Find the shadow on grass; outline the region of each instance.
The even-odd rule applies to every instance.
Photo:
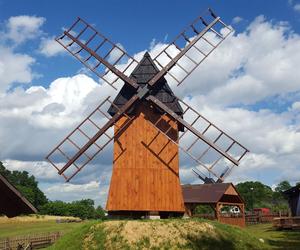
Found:
[[[276,249],[280,249],[299,250],[300,248],[300,231],[284,230],[279,232],[281,233],[276,237],[268,239],[268,241],[269,245],[270,245]]]
[[[215,249],[230,250],[235,250],[236,248],[231,240],[228,240],[222,237],[218,239],[206,236],[199,237],[189,236],[187,238],[189,242],[187,246],[190,249],[196,249],[211,250]]]

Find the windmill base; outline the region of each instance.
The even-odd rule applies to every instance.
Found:
[[[177,218],[181,217],[185,214],[181,212],[167,211],[160,211],[162,212],[156,211],[108,211],[108,216],[111,218],[118,219],[122,219],[126,218],[131,219],[158,219]]]

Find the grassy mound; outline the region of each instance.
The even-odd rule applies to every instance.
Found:
[[[118,221],[92,222],[77,229],[63,237],[54,245],[49,249],[226,249],[269,249],[266,245],[245,231],[238,228],[204,220],[195,219],[181,220],[176,218],[171,220],[144,221],[126,221],[128,220]]]

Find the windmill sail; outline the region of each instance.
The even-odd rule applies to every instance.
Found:
[[[51,151],[46,158],[66,180],[69,181],[91,161],[99,152],[103,151],[114,138],[131,122],[132,118],[124,114],[125,119],[123,119],[121,124],[117,123],[117,119],[113,119],[107,112],[108,106],[113,105],[113,103],[108,96],[104,101],[79,124],[74,130]],[[113,124],[117,127],[117,131],[114,132],[112,128]],[[118,107],[115,108],[119,111]]]
[[[152,60],[147,53],[140,63],[126,53],[121,46],[113,43],[82,19],[78,18],[74,24],[55,40],[104,81],[117,90],[120,83],[125,83],[115,101],[111,101],[108,97],[48,155],[47,159],[67,181],[71,179],[114,139],[120,133],[129,125],[134,118],[131,113],[137,103],[144,101],[152,103],[154,108],[164,116],[166,115],[176,122],[178,130],[184,132],[179,136],[170,136],[171,129],[159,126],[160,120],[151,121],[159,133],[163,133],[174,143],[195,160],[202,170],[197,172],[205,180],[222,181],[240,161],[248,151],[247,149],[184,102],[174,96],[164,77],[175,80],[179,84],[191,74],[195,68],[209,56],[233,30],[209,9],[205,14],[199,17],[180,34],[176,38],[171,44],[167,46]],[[111,133],[113,126],[117,127],[115,134]],[[95,118],[95,114],[102,116]],[[120,118],[123,122],[120,126]]]
[[[134,58],[127,54],[121,46],[113,43],[108,38],[103,35],[81,18],[78,17],[76,21],[72,24],[70,28],[64,31],[62,35],[55,40],[63,46],[63,47],[88,68],[109,85],[116,89],[123,81],[131,85],[136,88],[137,86],[133,79],[130,79],[128,76],[138,63]]]
[[[154,61],[158,66],[161,72],[149,82],[150,85],[154,84],[162,75],[167,75],[168,79],[175,81],[177,85],[181,84],[222,42],[226,39],[233,30],[230,26],[226,25],[221,19],[213,13],[211,9],[208,9],[204,14],[198,17],[186,28],[167,46],[154,58]]]
[[[225,175],[232,170],[233,165],[239,165],[240,160],[244,157],[248,150],[242,145],[195,110],[186,103],[178,98],[177,100],[183,108],[183,117],[180,117],[159,100],[153,96],[150,96],[146,98],[162,110],[164,114],[169,116],[176,120],[177,124],[185,127],[185,130],[176,141],[168,135],[171,126],[167,127],[158,126],[162,119],[162,115],[157,121],[153,122],[153,125],[175,143],[187,154],[198,163],[199,166],[206,176],[212,175],[215,181],[223,181]]]

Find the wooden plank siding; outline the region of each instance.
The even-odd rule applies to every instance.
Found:
[[[106,208],[109,211],[157,211],[184,212],[184,205],[179,177],[179,165],[178,146],[167,139],[165,135],[158,133],[151,123],[157,120],[161,115],[157,112],[153,110],[149,104],[140,104],[137,108],[135,118],[129,126],[114,140],[114,155],[113,168],[108,198]],[[177,125],[168,117],[164,115],[163,122],[159,122],[159,126],[173,126],[169,135],[174,136],[178,139],[178,132]],[[125,118],[118,121],[118,125],[122,124]]]

